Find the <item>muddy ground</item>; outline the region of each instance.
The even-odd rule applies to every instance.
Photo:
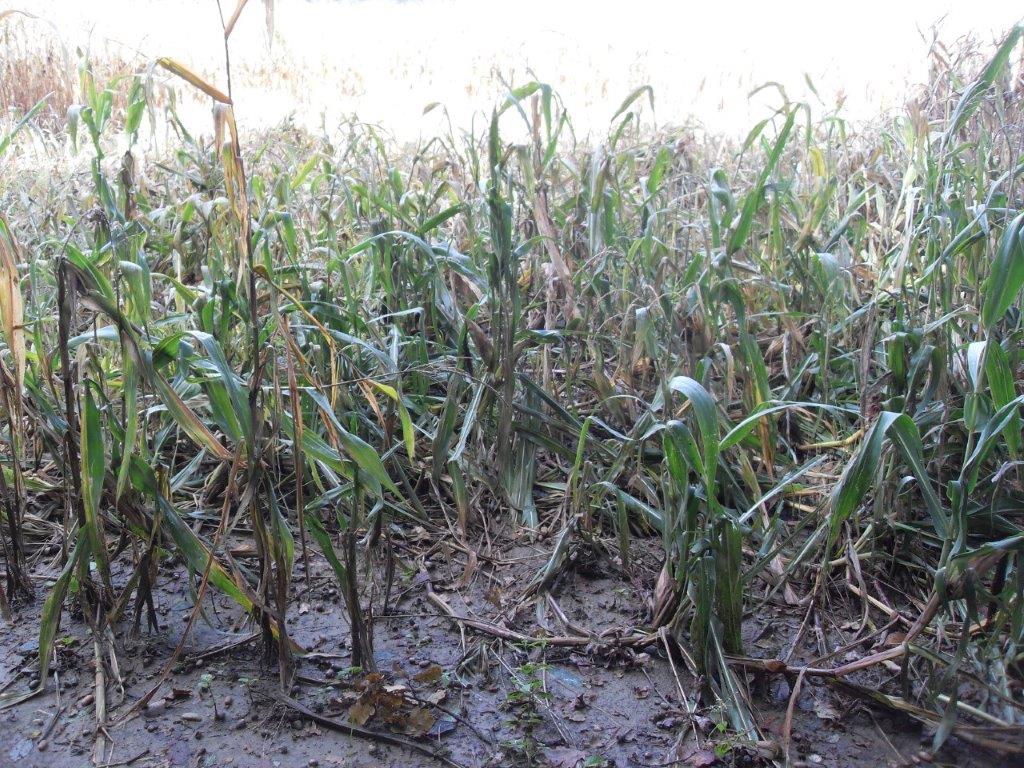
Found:
[[[753,707],[766,742],[757,747],[738,743],[714,725],[721,714],[704,705],[693,711],[699,686],[681,658],[670,659],[663,644],[608,652],[505,640],[442,616],[426,590],[431,586],[455,613],[531,636],[564,634],[566,623],[593,632],[643,626],[658,564],[656,542],[639,543],[628,575],[608,556],[581,557],[554,583],[551,600],[521,600],[522,590],[552,552],[550,540],[492,549],[479,557],[414,536],[394,540],[397,564],[386,607],[382,568],[373,567],[374,645],[379,677],[350,668],[348,616],[332,570],[311,546],[309,583],[297,563],[287,631],[306,653],[298,659],[292,698],[321,722],[280,701],[277,663],[267,660],[255,632],[224,596],[207,594],[205,619],[197,622],[169,679],[144,709],[118,722],[154,683],[168,663],[193,610],[195,587],[181,563],[163,563],[156,599],[160,630],[133,634],[130,616],[117,629],[115,663],[106,662],[108,737],[101,765],[152,768],[160,766],[270,768],[458,765],[466,766],[547,765],[557,768],[761,765],[774,753],[779,762],[791,681],[782,676],[749,676]],[[75,768],[92,765],[96,739],[94,649],[83,621],[64,610],[54,673],[44,693],[0,714],[0,766]],[[931,738],[914,722],[806,680],[794,708],[790,754],[794,765],[899,766],[916,764]],[[41,599],[19,607],[14,624],[0,633],[0,686],[9,693],[35,685]],[[784,652],[804,616],[801,609],[768,604],[744,624],[748,654],[774,659]],[[952,741],[932,761],[940,765],[1008,765],[1005,760]],[[352,717],[366,729],[415,742],[419,751],[338,730]],[[896,675],[883,669],[868,671],[860,682],[882,688]],[[39,562],[36,574],[38,593],[44,593],[55,569]]]

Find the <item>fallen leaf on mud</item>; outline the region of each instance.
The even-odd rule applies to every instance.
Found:
[[[714,721],[705,716],[698,715],[693,717],[694,725],[703,733],[709,733],[715,726]]]
[[[369,690],[378,687],[383,684],[383,675],[377,671],[366,675],[359,683],[358,687],[363,690]]]
[[[427,696],[425,700],[430,703],[435,705],[439,704],[446,698],[447,692],[443,690],[439,690]]]
[[[417,736],[422,736],[427,734],[431,729],[435,722],[435,718],[430,712],[423,708],[418,707],[411,710],[408,714],[406,722],[406,731],[411,734]]]
[[[327,702],[327,706],[336,709],[344,709],[351,705],[355,698],[353,693],[348,692],[343,692],[338,696],[331,696]]]
[[[176,739],[171,743],[166,752],[167,764],[176,768],[180,766],[187,766],[191,755],[191,745],[188,740],[180,739]]]
[[[502,592],[498,587],[493,587],[484,594],[485,599],[500,610],[503,608]]]
[[[9,751],[10,758],[14,761],[18,761],[28,756],[33,750],[34,745],[31,739],[24,738],[14,744]]]
[[[467,563],[463,573],[457,583],[456,588],[460,590],[468,587],[477,569],[478,562],[478,558],[475,551],[470,550],[467,560]]]
[[[586,754],[579,750],[569,747],[558,747],[547,750],[545,756],[551,768],[576,768],[586,758]]]
[[[406,539],[410,541],[421,541],[430,539],[430,535],[423,526],[415,526],[410,532],[406,533]]]
[[[375,707],[360,700],[351,705],[348,710],[348,719],[353,723],[360,726],[365,725],[368,720],[372,717],[375,712]]]
[[[815,699],[814,710],[817,717],[823,720],[838,720],[842,718],[840,713],[827,699]]]
[[[431,738],[437,738],[452,732],[455,730],[456,726],[455,720],[451,717],[446,715],[436,721],[434,725],[430,730],[428,734]]]
[[[718,762],[718,758],[714,751],[706,749],[701,749],[689,756],[686,764],[698,768],[703,768],[714,765]]]
[[[440,680],[443,674],[442,668],[438,664],[433,664],[415,675],[414,674],[413,680],[417,682],[428,684],[432,684]]]

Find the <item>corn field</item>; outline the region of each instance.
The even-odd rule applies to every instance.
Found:
[[[480,125],[404,147],[356,120],[329,138],[287,125],[264,133],[236,124],[232,94],[173,58],[106,80],[82,57],[67,116],[42,122],[47,97],[6,124],[0,142],[0,541],[4,711],[27,726],[27,740],[0,743],[0,765],[227,765],[216,734],[290,723],[305,745],[276,755],[276,765],[738,765],[1015,764],[1024,758],[1024,438],[1022,381],[1024,249],[1024,87],[1019,26],[986,58],[936,59],[930,82],[902,113],[865,128],[785,96],[739,143],[684,128],[652,131],[644,121],[658,96],[646,87],[626,96],[602,137],[580,140],[556,89],[538,80],[513,85]],[[627,679],[630,707],[663,706],[653,736],[610,738],[622,721],[587,686],[563,708],[556,681],[583,670]],[[855,713],[878,751],[829,753],[823,742]],[[199,728],[185,763],[153,746],[164,721]],[[241,664],[252,719],[237,721],[219,688]],[[35,176],[25,166],[44,152],[75,157],[79,171]],[[186,96],[212,105],[211,125],[185,125],[177,105]],[[394,643],[403,635],[444,649],[416,667]],[[595,716],[604,740],[587,738],[574,712]],[[472,702],[477,687],[493,699],[489,715]],[[172,138],[154,152],[157,125]],[[270,765],[238,753],[234,765]],[[239,12],[224,18],[225,44]]]

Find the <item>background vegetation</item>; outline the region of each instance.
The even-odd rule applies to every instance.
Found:
[[[856,688],[859,671],[886,664],[895,672],[888,690],[860,692],[933,726],[937,747],[951,734],[994,749],[1017,751],[1021,746],[1022,526],[1020,379],[1024,258],[1022,83],[1013,66],[1022,29],[1014,27],[991,59],[936,60],[931,82],[897,119],[864,131],[776,91],[777,106],[738,143],[640,127],[656,95],[642,88],[626,97],[601,141],[579,142],[557,92],[540,81],[512,86],[482,131],[456,131],[414,147],[397,147],[357,121],[336,141],[289,128],[239,135],[230,97],[176,61],[110,79],[88,59],[79,60],[65,127],[38,126],[44,96],[0,140],[3,471],[0,475],[5,618],[25,599],[44,599],[37,689],[5,694],[8,706],[44,688],[64,600],[72,599],[91,628],[98,660],[128,619],[139,625],[167,558],[180,558],[196,578],[196,621],[209,588],[230,595],[260,628],[287,692],[303,652],[287,636],[290,586],[317,551],[332,563],[349,608],[354,665],[373,666],[365,552],[387,554],[391,532],[415,525],[473,550],[482,535],[548,535],[551,555],[521,597],[543,596],[578,546],[598,546],[607,568],[630,569],[630,549],[652,535],[661,541],[665,566],[650,586],[649,621],[604,638],[572,631],[548,641],[638,648],[668,639],[702,683],[700,698],[743,738],[761,738],[745,689],[751,669]],[[750,659],[743,618],[780,604],[803,617],[786,659]],[[9,170],[40,147],[88,158],[87,170],[62,178]],[[168,73],[213,102],[214,138],[180,119]],[[159,122],[176,136],[159,157],[139,151],[140,138]],[[251,557],[232,558],[226,544],[251,542]]]

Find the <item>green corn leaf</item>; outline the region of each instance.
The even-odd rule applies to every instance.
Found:
[[[343,590],[348,582],[348,571],[338,558],[331,542],[330,537],[319,518],[311,510],[307,510],[305,518],[309,531],[315,540],[334,571],[338,581]]]
[[[743,248],[746,243],[750,233],[754,218],[763,198],[765,187],[779,160],[793,126],[796,114],[795,110],[789,112],[782,128],[769,154],[766,162],[755,184],[747,193],[744,200],[739,218],[728,239],[727,252],[730,256]]]
[[[716,489],[719,449],[719,417],[715,400],[699,382],[686,376],[677,376],[669,382],[670,390],[680,393],[691,404],[696,418],[702,454],[703,478],[709,503],[717,509]]]
[[[855,458],[846,468],[839,482],[833,491],[830,504],[831,508],[829,523],[829,548],[838,537],[842,525],[859,505],[877,475],[882,447],[887,429],[899,415],[891,412],[883,412],[867,431]]]
[[[1019,293],[1024,281],[1024,212],[1012,220],[1004,232],[990,273],[983,290],[984,298],[981,315],[982,323],[986,328],[990,328],[1003,317]]]
[[[702,477],[704,473],[704,462],[698,446],[686,424],[677,420],[672,420],[666,424],[663,433],[663,447],[669,472],[677,488],[682,488],[688,481],[687,465],[691,468],[695,474]]]
[[[127,487],[130,473],[130,460],[135,451],[139,424],[138,397],[138,374],[131,355],[125,354],[123,358],[122,367],[123,371],[122,376],[123,383],[125,428],[121,451],[121,460],[116,483],[116,498],[119,500]]]
[[[997,410],[988,421],[984,427],[971,454],[965,459],[960,475],[960,480],[963,484],[968,494],[973,491],[976,485],[983,461],[999,442],[1005,430],[1016,421],[1020,419],[1019,410],[1024,403],[1024,394],[1008,402]]]
[[[906,414],[899,414],[888,427],[887,434],[898,448],[904,460],[909,465],[918,484],[918,488],[924,498],[935,531],[941,537],[945,537],[949,529],[949,520],[927,472],[919,429],[912,419]]]
[[[305,392],[318,404],[320,413],[330,421],[336,432],[342,448],[348,456],[360,469],[364,473],[380,486],[397,495],[401,495],[388,474],[380,457],[373,447],[357,436],[348,431],[341,423],[335,414],[329,403],[320,392],[310,389]],[[304,439],[309,430],[303,430]]]
[[[962,95],[950,118],[944,137],[944,143],[948,143],[955,134],[962,129],[966,122],[977,109],[985,95],[1006,67],[1012,52],[1021,37],[1024,27],[1018,25],[1013,27],[983,71]]]
[[[193,330],[189,332],[203,347],[219,375],[218,386],[226,392],[230,410],[222,407],[219,420],[227,424],[235,441],[244,438],[248,443],[252,438],[252,430],[251,417],[246,395],[243,391],[239,377],[228,363],[220,345],[211,334]]]
[[[83,304],[108,316],[118,327],[122,345],[133,356],[135,365],[158,395],[172,417],[185,432],[200,445],[208,449],[212,455],[223,461],[231,461],[232,453],[220,443],[206,425],[185,403],[153,365],[152,355],[140,348],[137,335],[131,324],[118,308],[115,301],[101,290],[89,270],[72,260],[69,254],[69,260],[78,278],[86,286],[93,285],[82,296]]]
[[[849,464],[832,495],[829,537],[829,551],[838,537],[842,525],[859,505],[877,475],[884,441],[888,436],[898,448],[903,458],[910,467],[924,498],[936,532],[944,537],[949,527],[948,518],[929,478],[923,458],[923,450],[917,426],[909,416],[888,411],[883,411],[868,431],[854,460]]]
[[[281,546],[286,573],[290,575],[295,561],[295,549],[294,538],[289,525],[274,494],[270,493],[267,497],[274,529],[275,539]]]
[[[458,406],[461,399],[463,377],[457,373],[449,378],[446,397],[434,435],[432,443],[432,470],[434,482],[440,485],[442,476],[448,463],[448,450],[454,435],[456,421],[458,414]]]
[[[715,557],[716,613],[722,624],[722,644],[727,653],[740,654],[743,646],[741,634],[743,607],[743,582],[741,578],[742,562],[742,531],[731,520],[722,519],[718,540],[714,543]]]
[[[629,509],[637,513],[650,525],[659,532],[664,532],[664,519],[661,512],[607,481],[600,481],[597,485],[612,494],[615,498]]]
[[[161,515],[161,521],[164,528],[174,541],[178,551],[182,554],[191,572],[199,574],[204,573],[212,557],[209,549],[183,521],[177,511],[162,495],[158,494],[157,499]],[[220,591],[231,598],[246,611],[252,611],[253,602],[217,559],[212,561],[210,568],[209,582]]]
[[[411,418],[400,391],[395,388],[369,378],[368,383],[391,398],[396,404],[403,433],[403,438],[406,452],[410,460],[415,459],[415,434]]]
[[[742,442],[751,432],[758,421],[768,415],[791,409],[818,409],[837,414],[859,415],[859,409],[849,408],[807,401],[792,401],[772,404],[764,403],[732,428],[721,441],[720,450],[724,451]]]
[[[50,94],[47,94],[34,105],[18,122],[11,130],[0,139],[0,158],[5,153],[14,138],[43,108],[49,98]]]
[[[631,106],[645,95],[648,97],[648,101],[652,111],[654,107],[654,93],[653,88],[649,85],[641,85],[632,91],[623,101],[612,117],[610,122],[614,123],[616,119],[625,113]]]
[[[1000,344],[993,340],[988,340],[985,361],[986,376],[991,394],[993,405],[997,411],[1010,403],[1017,395],[1013,376],[1008,356]],[[1009,417],[1009,422],[1002,433],[1012,456],[1016,458],[1021,452],[1021,434],[1022,426],[1020,416],[1015,409]]]
[[[87,534],[90,540],[90,550],[96,559],[97,566],[105,584],[109,584],[110,572],[104,533],[100,517],[100,504],[106,467],[105,463],[104,442],[99,410],[92,394],[92,383],[86,380],[85,385],[84,405],[80,414],[80,432],[82,472],[81,487]]]

